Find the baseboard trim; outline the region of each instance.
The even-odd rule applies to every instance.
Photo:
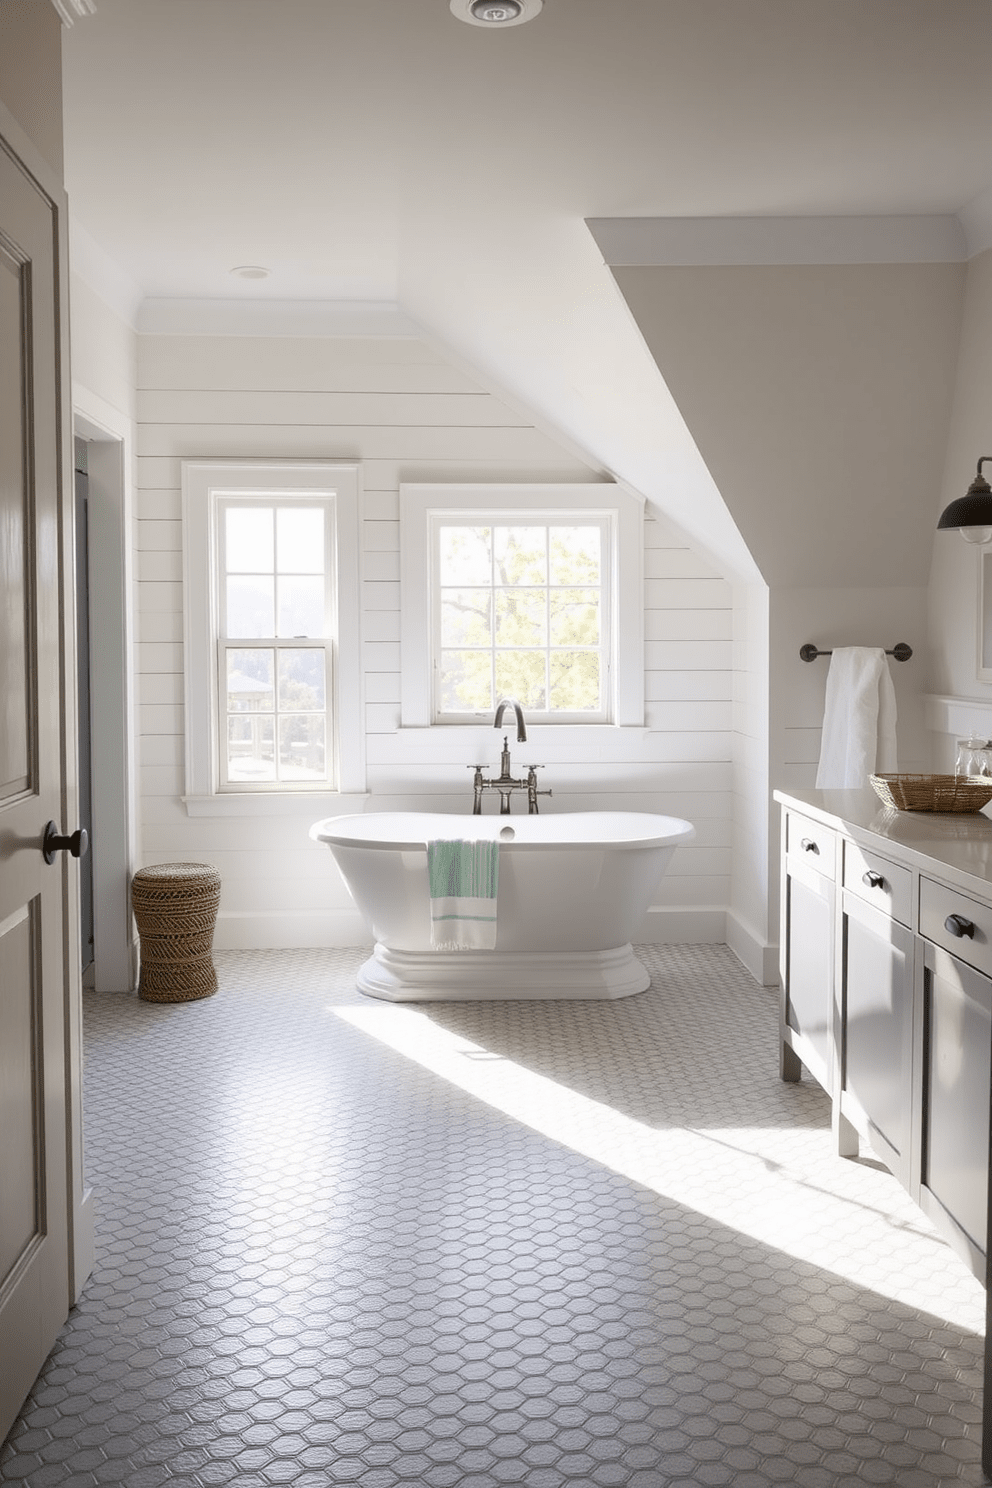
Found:
[[[777,986],[779,982],[779,947],[760,938],[732,911],[728,910],[726,914],[726,942],[728,946],[754,978],[763,986]]]
[[[662,906],[649,909],[635,938],[635,943],[654,944],[720,944],[726,941],[726,912],[723,908],[707,907]]]
[[[242,912],[222,910],[218,915],[213,944],[215,950],[290,949],[372,946],[371,937],[363,920],[356,910]]]
[[[315,911],[221,911],[218,916],[213,943],[216,950],[276,949],[371,946],[371,935],[357,910],[338,909]],[[649,909],[634,940],[647,944],[721,944],[728,941],[728,914],[724,908],[665,906]],[[759,975],[735,944],[734,949],[754,976]]]

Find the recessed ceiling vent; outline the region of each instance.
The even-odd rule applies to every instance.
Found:
[[[455,16],[469,24],[491,28],[521,25],[534,18],[543,9],[543,0],[450,0],[450,9]]]

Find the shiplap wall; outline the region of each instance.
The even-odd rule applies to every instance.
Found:
[[[189,860],[214,862],[224,879],[218,946],[345,943],[365,937],[329,853],[306,838],[310,819],[348,809],[471,809],[469,763],[497,761],[501,738],[492,729],[400,730],[399,488],[401,482],[593,481],[600,477],[419,340],[409,338],[309,338],[141,335],[138,354],[137,533],[141,861]],[[350,805],[334,799],[316,813],[228,818],[186,816],[183,795],[183,714],[181,460],[212,457],[357,459],[363,472],[363,651],[369,798]],[[644,933],[662,938],[723,939],[731,840],[731,588],[663,517],[647,511],[644,524],[647,729],[584,734],[580,728],[535,728],[514,762],[545,764],[541,785],[555,791],[541,810],[646,809],[687,817],[698,827],[695,844],[678,852]]]

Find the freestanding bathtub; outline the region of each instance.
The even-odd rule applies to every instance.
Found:
[[[591,812],[509,817],[416,813],[388,813],[332,817],[313,824],[309,836],[327,844],[376,942],[372,957],[359,969],[358,986],[367,995],[391,1001],[452,1001],[510,999],[615,999],[645,990],[651,979],[630,948],[676,845],[692,840],[695,828],[681,819],[647,813]],[[493,950],[443,951],[432,949],[426,847],[430,840],[495,838],[500,842],[496,945]]]

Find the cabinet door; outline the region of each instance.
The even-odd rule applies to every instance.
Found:
[[[832,880],[790,863],[785,880],[785,940],[782,1030],[783,1042],[792,1048],[809,1071],[825,1089],[831,1090],[831,1036],[835,887]]]
[[[910,1173],[914,937],[909,929],[846,890],[843,897],[843,912],[839,1034],[841,1111],[896,1176],[909,1185]]]
[[[990,1037],[992,1033],[992,979],[925,941],[923,986],[924,996],[922,1123],[919,1178],[921,1207],[984,1281],[987,1223],[990,1087]]]

